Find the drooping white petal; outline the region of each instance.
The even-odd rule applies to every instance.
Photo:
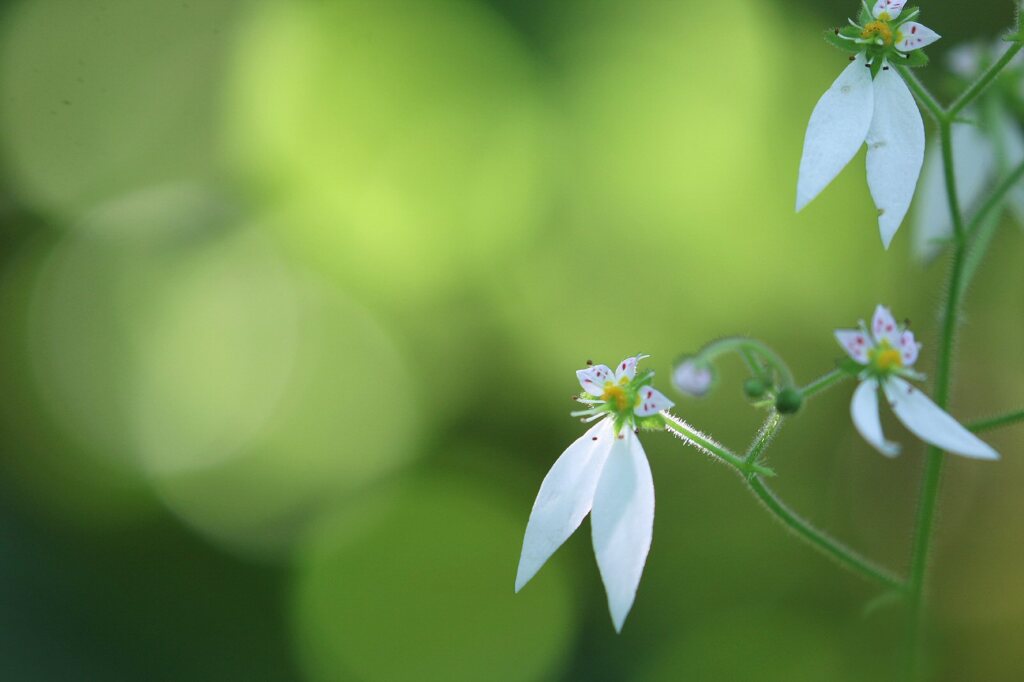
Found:
[[[900,332],[896,321],[889,308],[883,305],[879,304],[873,314],[871,332],[877,342],[888,341],[891,346],[898,347],[900,339]]]
[[[640,389],[638,395],[640,402],[634,409],[634,414],[641,417],[647,417],[674,406],[674,403],[663,394],[657,390],[647,386]]]
[[[868,352],[874,345],[870,337],[861,330],[836,330],[834,333],[838,342],[852,359],[861,364],[867,364],[869,358]]]
[[[529,581],[552,554],[578,527],[591,508],[596,488],[606,461],[615,441],[613,419],[607,418],[594,426],[567,448],[550,469],[543,481],[532,509],[525,534],[515,585],[516,593]]]
[[[922,48],[935,42],[942,37],[929,28],[917,22],[909,21],[899,27],[899,39],[895,44],[896,49],[905,53],[914,50]]]
[[[901,361],[904,367],[910,367],[915,363],[918,356],[921,345],[915,339],[913,332],[906,330],[899,336],[899,349],[901,356]]]
[[[596,365],[581,370],[577,370],[576,374],[581,386],[585,392],[595,396],[600,396],[604,392],[605,384],[613,379],[613,371],[605,365]]]
[[[878,19],[883,12],[887,13],[892,20],[898,17],[906,4],[906,0],[877,0],[873,9],[873,16]]]
[[[638,438],[627,429],[616,442],[606,461],[594,498],[591,520],[594,551],[608,598],[609,607],[616,630],[620,630],[633,603],[652,539],[654,511],[654,488],[648,461]]]
[[[894,457],[900,453],[900,445],[885,438],[881,426],[878,401],[878,382],[873,379],[867,379],[859,384],[853,395],[850,408],[852,420],[857,430],[866,441],[882,454],[888,457]]]
[[[874,113],[867,136],[867,176],[869,188],[879,214],[878,220],[883,244],[887,248],[905,216],[911,202],[923,162],[925,141],[923,120],[912,94],[899,74],[891,67],[882,69],[874,80]]]
[[[703,397],[710,388],[714,378],[712,370],[708,367],[699,365],[692,360],[686,360],[678,365],[673,369],[672,382],[676,389],[683,393],[697,397]]]
[[[929,261],[939,253],[944,242],[953,236],[952,219],[949,211],[941,151],[937,140],[927,149],[920,183],[915,202],[913,248],[915,256],[922,261]],[[977,204],[984,189],[989,186],[997,169],[995,149],[987,136],[975,126],[970,124],[955,124],[952,129],[952,146],[955,163],[954,175],[959,199],[964,209],[970,214]],[[1020,151],[1024,159],[1024,148]]]
[[[1003,172],[1009,171],[1024,161],[1024,138],[1019,121],[1003,109],[997,119],[999,140],[1002,145],[1006,167]],[[1021,227],[1024,227],[1024,182],[1017,182],[1007,195],[1008,206]]]
[[[884,383],[884,391],[897,418],[913,433],[919,438],[948,452],[972,458],[991,460],[998,459],[1000,455],[996,451],[962,426],[956,420],[930,400],[920,389],[897,377],[889,377]]]
[[[866,138],[871,122],[874,105],[874,93],[870,71],[866,66],[865,58],[861,53],[849,64],[816,104],[808,123],[800,165],[797,191],[796,210],[800,211],[824,189],[850,161],[860,148]]]

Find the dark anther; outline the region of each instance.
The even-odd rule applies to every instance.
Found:
[[[598,437],[594,436],[596,437],[592,437],[593,442],[598,440]]]
[[[888,66],[884,66],[883,69],[885,71],[887,71],[891,68]]]
[[[857,56],[851,55],[848,60],[851,62],[855,61],[856,57]]]
[[[587,367],[588,366],[592,366],[593,365],[593,361],[588,359],[586,362]]]
[[[834,34],[838,36],[840,32],[840,30],[837,26],[835,29],[834,27]]]

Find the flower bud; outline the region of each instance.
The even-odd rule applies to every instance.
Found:
[[[776,408],[779,413],[786,414],[794,414],[802,407],[803,397],[800,391],[792,387],[788,387],[781,390],[776,397]]]
[[[746,396],[751,399],[758,399],[763,397],[769,388],[767,384],[762,380],[757,378],[751,377],[744,382],[743,386],[743,390]]]
[[[702,398],[709,390],[713,382],[713,373],[710,367],[697,362],[692,357],[677,365],[673,371],[672,382],[676,389],[683,393]]]

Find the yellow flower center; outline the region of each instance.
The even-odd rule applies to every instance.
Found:
[[[607,382],[604,391],[600,397],[604,401],[614,405],[615,409],[620,412],[627,408],[627,395],[622,385],[617,385]]]
[[[867,40],[877,37],[882,39],[884,45],[889,46],[893,45],[893,32],[888,23],[889,17],[888,13],[883,12],[876,21],[869,22],[863,29],[861,34],[861,38]]]
[[[873,366],[882,372],[888,372],[894,369],[898,369],[903,367],[901,352],[892,348],[888,341],[883,341],[879,346],[871,351],[870,356],[870,360]]]

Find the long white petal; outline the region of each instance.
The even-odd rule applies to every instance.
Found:
[[[796,210],[800,211],[826,187],[850,161],[860,148],[866,138],[872,118],[874,95],[870,73],[863,55],[858,55],[817,102],[807,126],[798,179]]]
[[[896,416],[910,431],[923,440],[946,451],[967,457],[991,460],[998,459],[999,455],[995,450],[968,431],[952,417],[932,402],[922,391],[900,378],[890,377],[885,382],[884,391]]]
[[[586,515],[590,512],[598,482],[606,460],[613,447],[615,439],[612,419],[606,418],[593,427],[566,449],[551,468],[543,481],[532,509],[525,534],[515,585],[516,593],[532,578],[551,555],[579,526]]]
[[[608,598],[609,607],[616,630],[620,630],[633,603],[652,539],[654,508],[654,493],[653,482],[647,458],[638,438],[631,431],[623,431],[622,439],[617,441],[605,464],[595,495],[591,520],[594,550]]]
[[[887,249],[905,216],[911,202],[923,162],[925,139],[922,117],[912,94],[900,75],[892,68],[883,68],[874,80],[874,113],[867,136],[867,176],[869,188],[879,213],[879,226],[883,243]]]
[[[859,384],[854,393],[851,403],[851,416],[854,424],[861,436],[878,451],[888,457],[894,457],[900,453],[900,445],[885,438],[881,427],[877,394],[878,390],[878,383],[873,379],[867,379]]]
[[[940,145],[936,141],[927,149],[920,185],[915,204],[913,247],[915,256],[922,261],[928,261],[935,257],[942,248],[942,242],[952,236],[952,219],[949,211]],[[990,185],[991,180],[997,169],[995,151],[989,140],[976,126],[968,124],[955,124],[952,129],[952,145],[955,162],[955,179],[959,200],[966,211],[971,212],[976,205],[984,189]]]

